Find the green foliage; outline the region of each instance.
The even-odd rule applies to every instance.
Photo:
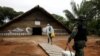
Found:
[[[55,17],[60,21],[64,23],[64,25],[70,29],[71,30],[72,30],[75,23],[76,22],[75,19],[78,19],[79,16],[82,15],[86,18],[87,26],[87,27],[89,34],[91,34],[100,35],[100,0],[91,0],[89,1],[83,0],[81,4],[77,6],[76,7],[76,3],[73,1],[71,2],[73,13],[68,10],[64,10],[65,14],[68,19],[68,21],[64,21],[63,19],[64,18],[60,16],[55,14],[56,15],[52,15]]]
[[[74,20],[79,19],[78,17],[82,15],[83,17],[84,15],[84,19],[85,18],[87,23],[87,27],[89,34],[95,34],[100,35],[100,0],[93,0],[89,1],[83,0],[81,4],[76,6],[76,4],[73,0],[71,3],[72,8],[73,12],[73,13],[68,10],[64,10],[65,14],[68,19],[69,30],[70,29],[72,29],[74,24],[75,24],[76,21]]]
[[[4,24],[3,23],[2,19],[3,20],[4,20],[6,16],[10,19],[12,19],[17,16],[21,14],[23,14],[23,12],[16,12],[13,8],[7,7],[1,7],[0,5],[0,25]]]
[[[74,22],[73,19],[74,21],[75,17],[69,10],[64,10],[65,14],[67,17],[69,21]]]
[[[95,7],[94,11],[96,12],[91,11],[91,13],[95,15],[92,20],[93,21],[89,22],[89,23],[88,27],[89,25],[88,29],[91,35],[92,34],[100,35],[100,0],[90,0],[89,3],[91,3],[93,7]]]
[[[63,24],[71,30],[72,30],[74,25],[76,21],[75,20],[80,18],[77,18],[81,15],[83,15],[86,19],[87,24],[87,28],[90,35],[91,34],[100,35],[100,0],[91,0],[89,1],[83,0],[81,4],[77,6],[76,7],[76,3],[73,1],[71,2],[73,13],[68,10],[64,10],[65,14],[68,19],[68,21],[64,21],[63,19],[64,18],[60,16],[55,14],[53,16],[57,18],[57,20],[60,20],[58,21],[63,22]]]
[[[65,26],[68,28],[69,28],[69,21],[68,21],[62,16],[56,14],[52,14],[52,16]]]
[[[64,21],[66,21],[64,17],[61,16],[56,14],[52,14],[52,16],[58,20],[59,22],[64,23]]]

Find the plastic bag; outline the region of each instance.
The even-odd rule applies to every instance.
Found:
[[[67,50],[66,51],[62,51],[62,56],[75,56],[75,53],[71,51]]]
[[[52,39],[53,38],[55,37],[55,33],[53,31],[51,34]]]

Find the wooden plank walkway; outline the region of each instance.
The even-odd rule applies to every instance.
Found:
[[[50,56],[62,56],[62,53],[63,49],[55,45],[53,45],[46,43],[39,43],[39,46]]]

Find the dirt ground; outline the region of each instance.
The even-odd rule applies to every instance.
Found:
[[[1,37],[0,38],[3,38],[5,40],[2,42],[0,42],[0,56],[48,56],[38,45],[38,43],[46,43],[47,41],[47,36],[21,36],[15,37],[17,36],[13,37],[15,36],[3,37],[5,36]],[[86,46],[84,50],[85,52],[85,56],[100,56],[100,37],[96,36],[88,36],[87,48]],[[53,44],[57,45],[62,48],[65,49],[66,45],[66,41],[68,36],[55,36],[57,37],[53,38]],[[71,43],[71,47],[73,44],[73,40]]]

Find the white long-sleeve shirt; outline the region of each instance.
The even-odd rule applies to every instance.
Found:
[[[47,36],[48,35],[53,32],[54,32],[54,30],[52,26],[47,26],[46,29]]]

